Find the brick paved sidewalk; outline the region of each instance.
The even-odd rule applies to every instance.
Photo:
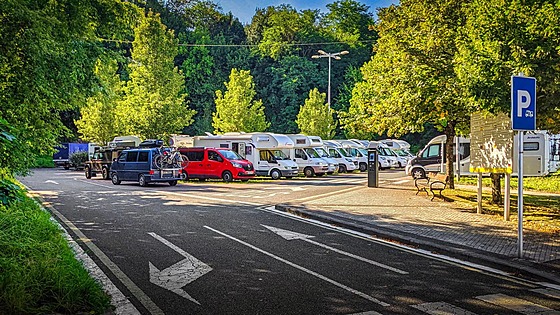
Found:
[[[436,198],[432,202],[423,192],[415,196],[416,190],[401,187],[385,188],[376,188],[360,187],[353,190],[322,197],[312,201],[288,203],[276,207],[285,210],[289,208],[305,211],[307,216],[314,213],[330,218],[335,221],[339,220],[361,224],[374,229],[379,229],[393,233],[425,239],[429,239],[442,244],[456,245],[465,248],[469,248],[502,258],[517,259],[517,221],[507,222],[497,216],[476,214],[470,209],[460,209],[454,202],[446,202]],[[533,231],[525,231],[524,244],[524,256],[522,260],[534,265],[554,261],[560,259],[560,238]]]

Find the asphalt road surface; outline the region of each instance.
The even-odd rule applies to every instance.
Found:
[[[55,216],[130,302],[139,314],[490,314],[560,314],[560,292],[533,282],[439,258],[423,252],[312,222],[273,210],[273,204],[287,201],[308,200],[367,185],[367,174],[346,174],[317,178],[299,178],[291,180],[261,180],[244,183],[200,182],[194,181],[171,187],[165,184],[142,187],[135,183],[124,183],[117,186],[100,178],[87,180],[82,173],[55,169],[42,169],[20,180],[47,203]],[[381,172],[380,183],[411,185],[412,181],[401,171]]]

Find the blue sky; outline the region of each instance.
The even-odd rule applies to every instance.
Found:
[[[335,1],[336,0],[295,0],[291,1],[287,0],[226,0],[215,0],[214,2],[221,6],[224,12],[232,12],[234,16],[238,18],[244,24],[250,23],[251,19],[255,12],[256,8],[265,8],[269,6],[276,6],[282,4],[289,4],[297,10],[312,9],[318,9],[323,12],[327,12],[326,5]],[[399,4],[398,0],[359,0],[357,1],[370,7],[370,12],[375,14],[377,10],[376,9],[380,7],[386,7],[392,4]]]

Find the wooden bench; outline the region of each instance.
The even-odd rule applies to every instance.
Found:
[[[417,189],[416,196],[421,191],[425,191],[429,197],[428,189],[432,194],[431,202],[435,197],[435,191],[438,191],[441,198],[445,200],[445,198],[442,194],[442,192],[447,186],[448,177],[446,174],[436,173],[427,173],[427,177],[423,178],[419,178],[415,179],[415,185]]]

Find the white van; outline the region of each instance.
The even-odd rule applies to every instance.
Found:
[[[281,150],[296,162],[300,171],[306,176],[309,177],[316,175],[321,176],[330,171],[334,172],[334,166],[333,164],[329,170],[329,163],[318,154],[311,145],[311,140],[308,136],[300,134],[289,134],[287,135],[294,143],[294,148]]]
[[[353,157],[336,142],[329,140],[325,140],[327,141],[323,141],[325,149],[328,153],[330,157],[337,161],[339,166],[338,173],[352,172],[358,168],[358,162],[357,158]]]
[[[542,176],[547,175],[550,171],[551,162],[549,164],[550,152],[550,143],[548,133],[541,131],[524,134],[523,147],[524,153],[523,176]],[[415,178],[424,177],[427,172],[445,172],[445,149],[446,135],[441,135],[434,138],[419,152],[417,157],[413,158],[407,165],[405,169],[406,174]],[[454,172],[463,175],[478,175],[470,172],[470,138],[456,137],[454,143],[454,155],[459,154],[459,165],[454,164]],[[518,145],[517,137],[514,137],[513,152],[513,171],[512,175],[517,176]],[[459,141],[459,147],[458,151],[455,149],[457,141]]]
[[[287,156],[282,150],[294,148],[294,144],[292,140],[284,135],[269,133],[236,133],[227,133],[219,135],[195,136],[193,142],[194,146],[222,148],[227,148],[236,152],[244,158],[252,162],[257,176],[269,176],[273,179],[279,179],[280,177],[291,178],[298,175],[298,165]]]

